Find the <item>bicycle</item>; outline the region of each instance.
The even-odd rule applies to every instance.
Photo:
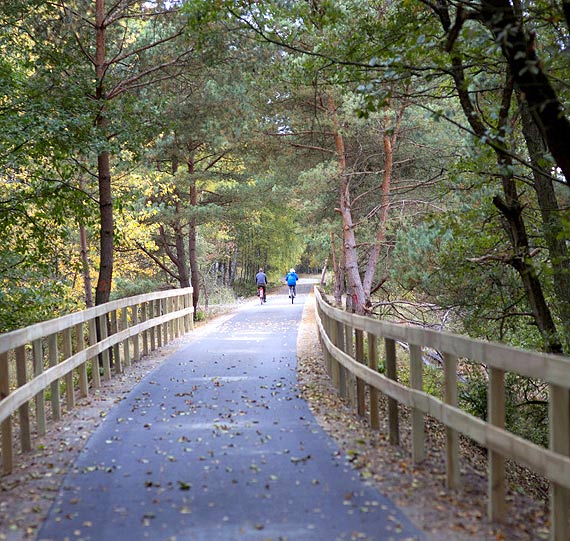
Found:
[[[261,305],[265,302],[264,299],[264,290],[263,286],[259,285],[258,288],[258,295],[260,299],[260,303]]]
[[[294,297],[296,296],[295,288],[296,289],[294,285],[289,285],[289,297],[291,298],[291,302],[293,305],[294,301]]]

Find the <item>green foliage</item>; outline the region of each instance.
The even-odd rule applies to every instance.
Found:
[[[508,372],[505,379],[505,425],[508,430],[517,435],[544,447],[548,446],[549,437],[548,432],[548,388],[544,383],[524,378]],[[468,377],[460,382],[458,398],[460,407],[480,419],[487,420],[488,376],[485,372],[466,365]]]
[[[137,277],[135,281],[119,276],[115,281],[114,288],[112,292],[110,300],[114,300],[152,292],[163,289],[169,286],[161,282],[157,277],[151,278],[145,278]]]

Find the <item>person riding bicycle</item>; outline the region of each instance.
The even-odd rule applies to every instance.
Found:
[[[292,287],[293,295],[296,296],[296,284],[299,278],[294,268],[291,268],[289,272],[287,274],[285,278],[287,284],[291,289]],[[289,295],[290,299],[291,295]]]
[[[259,272],[257,273],[255,278],[256,280],[256,284],[257,288],[262,287],[263,291],[263,301],[266,302],[266,296],[267,278],[266,274],[264,272],[263,268],[259,268]]]

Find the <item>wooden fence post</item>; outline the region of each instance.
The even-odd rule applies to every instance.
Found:
[[[151,351],[154,351],[156,348],[157,334],[155,326],[149,329],[150,335],[150,341]],[[148,306],[149,318],[151,321],[154,317],[155,311],[155,301],[149,301]]]
[[[164,325],[160,324],[156,326],[157,348],[161,348],[163,344],[163,326]],[[160,300],[155,300],[155,312],[154,316],[157,317],[161,316],[163,313],[163,302]]]
[[[338,387],[340,396],[345,399],[347,398],[347,371],[344,366],[337,362],[339,380],[338,378]],[[336,336],[336,341],[335,345],[342,351],[345,352],[345,337],[346,329],[343,323],[340,322],[336,322],[337,333]]]
[[[332,356],[326,348],[325,353],[326,366],[327,372],[333,382],[333,367],[334,361]],[[327,315],[323,313],[324,318],[323,322],[323,326],[326,334],[328,338],[332,341],[332,329],[331,320]]]
[[[120,347],[119,343],[115,343],[112,347],[114,367],[115,374],[123,373],[123,366],[120,353]],[[108,336],[112,336],[119,332],[119,321],[118,317],[117,310],[112,310],[110,313],[110,330]],[[113,374],[110,371],[109,378],[110,380]]]
[[[344,370],[347,386],[347,397],[351,406],[357,409],[357,379],[350,370],[345,368]],[[355,341],[354,328],[348,324],[344,326],[345,334],[344,350],[350,357],[355,358]]]
[[[449,427],[446,427],[446,459],[447,469],[446,486],[450,489],[457,489],[460,485],[459,448],[459,440],[457,431]],[[455,407],[457,406],[457,357],[450,354],[444,353],[444,398],[446,403]]]
[[[101,380],[99,368],[99,355],[97,355],[91,359],[91,374],[93,386],[95,389],[99,389],[101,385]],[[97,344],[97,325],[96,318],[92,318],[88,320],[89,343],[90,346]]]
[[[379,429],[380,425],[379,404],[379,393],[378,389],[371,385],[368,386],[369,391],[370,411],[370,427],[373,429]],[[368,367],[374,371],[378,371],[378,337],[371,333],[367,333],[368,349]]]
[[[80,396],[84,398],[88,396],[89,392],[88,382],[87,367],[87,362],[83,362],[78,368],[79,380],[79,388]],[[84,323],[79,323],[75,325],[76,347],[77,352],[83,351],[85,347],[84,328]]]
[[[163,335],[163,340],[162,344],[165,345],[169,342],[169,331],[171,322],[166,322],[162,325]],[[168,299],[163,299],[161,303],[163,308],[162,310],[162,314],[165,315],[169,314],[171,311],[170,303],[171,305],[171,299],[167,298]]]
[[[35,399],[36,422],[37,432],[40,437],[46,435],[45,394],[45,389],[36,394]],[[33,370],[34,378],[38,376],[44,371],[43,362],[43,356],[42,339],[35,339],[32,344],[33,366]]]
[[[133,338],[133,362],[140,360],[140,339],[141,333],[137,333]],[[132,306],[132,310],[131,314],[132,320],[132,325],[134,326],[138,325],[139,321],[138,312],[139,312],[139,308],[138,304]]]
[[[365,386],[363,381],[357,377],[356,380],[356,392],[357,412],[359,416],[363,417],[365,414]],[[357,362],[364,364],[364,335],[362,330],[356,328],[355,335],[355,358]]]
[[[59,378],[50,384],[51,394],[50,399],[51,405],[52,419],[56,421],[61,420],[61,406],[59,390]],[[57,334],[55,333],[48,337],[48,359],[50,367],[57,366],[59,354],[57,340]]]
[[[143,355],[148,357],[149,351],[149,329],[143,331]],[[141,318],[142,322],[146,322],[148,319],[147,308],[149,304],[148,302],[144,302],[141,306]]]
[[[29,452],[31,449],[31,434],[29,408],[29,403],[27,402],[19,406],[20,436],[21,448],[23,452]],[[19,388],[27,383],[26,355],[25,346],[21,346],[15,349],[16,361],[17,384]]]
[[[67,411],[71,411],[75,406],[74,384],[73,379],[73,373],[72,371],[65,375],[66,399],[66,403]],[[69,359],[72,355],[72,341],[71,328],[66,328],[63,332],[63,347],[64,359]]]
[[[111,381],[110,349],[106,349],[102,352],[103,370],[103,381]],[[107,324],[107,317],[105,313],[99,317],[100,331],[100,337],[101,341],[108,337]]]
[[[503,456],[489,448],[488,455],[488,516],[491,521],[503,521],[506,516],[506,491],[505,460]],[[500,428],[504,428],[505,424],[505,403],[504,380],[504,371],[491,367],[489,374],[488,405],[488,422],[491,424]]]
[[[123,342],[123,348],[124,360],[123,358],[124,367],[128,367],[131,366],[130,345],[128,336]],[[128,311],[127,307],[123,307],[121,311],[121,318],[122,330],[126,330],[129,326],[128,317]]]
[[[194,316],[193,309],[192,311],[187,317],[187,330],[188,332],[194,329]],[[186,296],[186,302],[185,304],[187,308],[192,308],[193,306],[192,294],[188,293]]]
[[[183,318],[179,317],[177,317],[176,322],[176,327],[175,325],[176,331],[176,338],[180,338],[184,333],[183,322]],[[178,311],[183,307],[183,303],[181,298],[182,297],[178,296],[175,299],[175,310]]]
[[[331,378],[333,384],[338,390],[340,385],[340,371],[339,364],[331,354]],[[337,322],[331,319],[330,324],[330,334],[329,336],[332,344],[336,346],[338,342],[338,327]]]
[[[13,446],[12,423],[11,415],[1,423],[2,451],[2,466],[4,475],[12,472],[13,466]],[[10,394],[9,377],[9,370],[8,353],[0,353],[0,400],[5,398]]]
[[[570,452],[570,402],[568,389],[550,384],[549,416],[550,434],[550,450],[568,456]],[[550,490],[550,518],[551,524],[550,541],[566,540],[570,538],[569,526],[570,490],[555,483],[551,483]]]
[[[389,433],[389,440],[392,445],[400,445],[399,431],[398,403],[395,399],[388,397],[388,411]],[[395,381],[397,381],[397,373],[396,358],[395,341],[392,339],[385,338],[386,371],[386,377]]]
[[[425,458],[425,435],[424,416],[423,412],[412,406],[411,418],[412,424],[412,455],[414,463],[421,463]],[[423,390],[423,372],[422,351],[420,346],[410,344],[410,384],[411,388],[421,391]]]

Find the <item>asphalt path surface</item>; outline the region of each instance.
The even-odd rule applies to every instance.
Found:
[[[296,374],[296,341],[304,300],[313,285],[300,282],[294,305],[287,297],[287,289],[269,295],[266,305],[251,301],[233,313],[196,331],[194,337],[133,388],[129,396],[114,408],[93,435],[66,478],[56,500],[38,535],[37,541],[141,541],[221,541],[348,540],[403,541],[424,539],[392,502],[362,481],[330,438],[322,431],[298,393]]]

